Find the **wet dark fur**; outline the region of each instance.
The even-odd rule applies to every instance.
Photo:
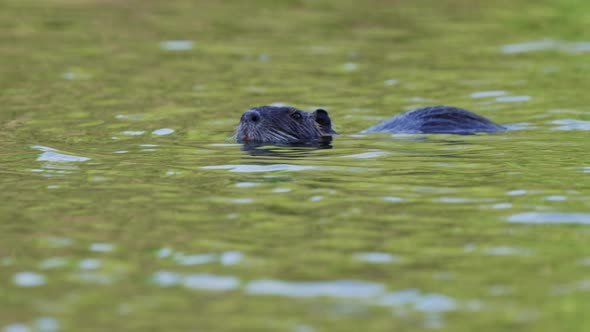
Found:
[[[335,134],[331,126],[331,121],[326,111],[319,109],[313,112],[305,112],[292,107],[263,106],[253,108],[243,113],[240,123],[236,131],[236,141],[242,143],[258,143],[291,144],[301,143],[318,142]]]
[[[332,128],[331,121],[326,111],[319,109],[313,112],[305,112],[292,107],[262,106],[253,108],[243,113],[240,123],[236,131],[236,140],[241,143],[291,144],[317,142],[327,138],[336,133]],[[502,126],[498,125],[483,117],[463,109],[446,106],[433,106],[403,113],[367,129],[362,132],[440,133],[463,134],[471,134],[479,132],[494,132],[506,129]]]
[[[494,132],[507,129],[481,116],[463,109],[446,106],[433,106],[402,113],[365,130],[362,132],[381,132],[426,133],[440,133],[463,134],[471,134],[479,132]]]

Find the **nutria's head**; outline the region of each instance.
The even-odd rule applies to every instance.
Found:
[[[236,140],[240,143],[257,143],[280,144],[305,143],[312,143],[337,133],[332,130],[330,118],[325,110],[319,109],[313,112],[305,112],[292,107],[284,106],[262,106],[250,109],[243,113],[238,127],[236,131]]]

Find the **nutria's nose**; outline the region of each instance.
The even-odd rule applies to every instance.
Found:
[[[249,110],[245,112],[244,112],[242,116],[243,121],[255,123],[259,121],[260,121],[260,114],[255,110]]]

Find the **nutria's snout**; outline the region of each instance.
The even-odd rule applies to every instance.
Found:
[[[325,137],[328,137],[336,133],[332,130],[331,121],[327,112],[319,109],[314,112],[306,112],[292,107],[284,106],[263,106],[250,109],[243,113],[238,127],[236,131],[236,140],[240,143],[248,142],[255,143],[283,144],[300,143],[310,143]]]
[[[260,114],[255,110],[249,110],[245,112],[244,112],[241,118],[241,121],[244,122],[252,123],[256,123],[260,121]]]

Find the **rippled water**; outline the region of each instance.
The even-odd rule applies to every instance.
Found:
[[[51,331],[423,331],[584,331],[590,329],[590,179],[590,98],[586,91],[590,67],[589,5],[578,2],[375,1],[354,3],[328,1],[238,2],[140,1],[6,1],[0,4],[0,176],[0,332]],[[231,140],[242,111],[263,104],[289,104],[308,110],[321,106],[329,111],[339,135],[328,149],[276,147],[246,148]],[[510,128],[507,132],[471,136],[360,134],[363,129],[402,111],[440,103],[468,108]]]

